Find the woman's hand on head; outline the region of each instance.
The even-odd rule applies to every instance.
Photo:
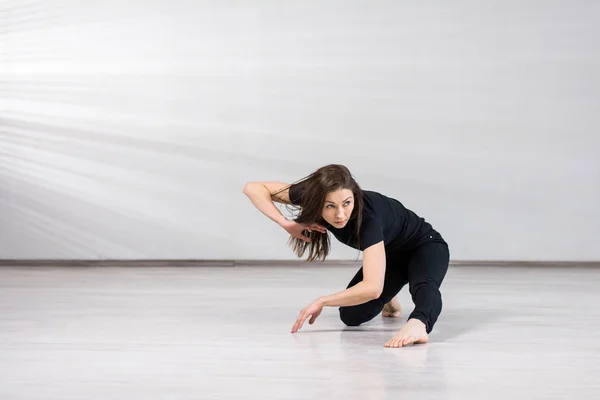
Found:
[[[281,226],[291,235],[296,238],[303,240],[307,242],[311,242],[311,239],[303,234],[304,230],[309,232],[316,231],[326,233],[327,231],[325,227],[319,224],[314,223],[312,224],[301,224],[294,221],[288,221]]]

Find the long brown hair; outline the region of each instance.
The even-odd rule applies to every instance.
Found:
[[[301,224],[307,224],[317,223],[325,226],[326,221],[322,217],[323,207],[328,193],[339,190],[347,189],[352,191],[354,198],[354,207],[349,220],[355,220],[355,230],[352,235],[358,245],[360,239],[359,234],[362,221],[363,199],[361,187],[355,180],[347,167],[337,164],[331,164],[321,167],[306,177],[291,185],[300,185],[302,196],[299,206],[300,210],[294,221]],[[324,233],[313,230],[309,235],[311,243],[291,236],[288,243],[296,255],[300,258],[309,250],[308,262],[320,259],[324,261],[330,251],[330,239],[328,233]]]

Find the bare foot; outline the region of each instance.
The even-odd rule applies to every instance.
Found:
[[[392,339],[385,343],[385,347],[402,347],[411,344],[419,344],[428,342],[428,337],[425,324],[421,321],[417,319],[409,319],[403,327],[396,334]]]
[[[384,305],[382,312],[382,316],[385,317],[399,317],[401,313],[402,308],[400,303],[396,296],[389,302]]]

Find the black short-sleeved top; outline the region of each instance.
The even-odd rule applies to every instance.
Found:
[[[438,241],[443,240],[440,234],[433,229],[432,225],[407,208],[399,201],[395,199],[374,191],[363,190],[363,205],[362,220],[359,239],[359,244],[354,236],[356,225],[356,218],[351,218],[343,228],[337,228],[323,220],[325,226],[339,241],[353,248],[363,251],[370,246],[383,241],[387,250],[393,250],[402,251],[409,250],[425,242],[434,240]],[[289,192],[290,201],[295,205],[302,206],[303,195],[302,183],[290,185]]]

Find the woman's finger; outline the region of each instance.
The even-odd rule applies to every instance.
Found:
[[[294,324],[292,328],[292,333],[295,333],[298,329],[298,324],[300,317],[298,317]]]
[[[312,226],[311,224],[311,229],[317,230],[318,231],[324,233],[326,232],[326,229],[318,224],[313,224]]]
[[[298,330],[302,328],[304,321],[307,317],[309,315],[303,314],[300,318],[297,323],[298,324],[297,329]]]
[[[298,331],[300,329],[301,325],[301,317],[299,317],[296,321],[292,328],[292,333],[294,333]]]

